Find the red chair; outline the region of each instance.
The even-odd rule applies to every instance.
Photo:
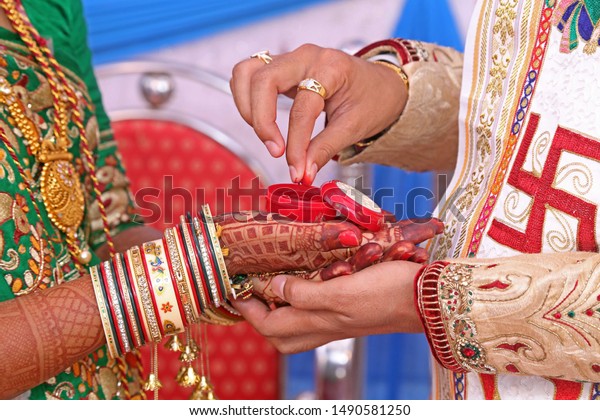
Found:
[[[264,203],[259,200],[261,186],[268,184],[259,165],[248,159],[243,147],[226,134],[187,110],[177,109],[172,97],[175,90],[183,88],[185,93],[203,102],[212,101],[212,96],[194,94],[193,85],[210,86],[214,97],[229,92],[228,82],[201,70],[169,64],[149,62],[130,62],[102,67],[97,73],[101,85],[105,82],[115,83],[119,77],[123,79],[122,87],[138,97],[139,104],[130,105],[125,109],[109,109],[114,131],[140,212],[151,226],[162,229],[179,221],[179,216],[191,208],[198,209],[200,204],[209,203],[214,214],[231,211],[256,208]],[[208,351],[212,381],[219,399],[277,399],[281,397],[280,364],[281,357],[275,349],[247,323],[243,322],[231,327],[208,326]],[[159,376],[164,386],[159,395],[160,399],[188,399],[193,389],[180,387],[174,379],[181,365],[177,353],[169,351],[161,345],[159,349]],[[145,367],[149,369],[149,349],[145,347],[142,351]]]

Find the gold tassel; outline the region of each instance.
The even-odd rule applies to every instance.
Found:
[[[143,389],[145,391],[154,392],[154,399],[158,401],[158,391],[162,388],[162,384],[158,377],[158,347],[157,343],[153,343],[151,350],[151,372],[149,375],[148,379],[144,385]]]
[[[184,350],[184,346],[182,342],[180,340],[177,334],[175,334],[169,338],[165,346],[168,350],[176,352],[180,352]]]
[[[196,372],[192,365],[187,367],[183,367],[181,371],[179,371],[183,373],[180,377],[178,381],[179,385],[186,387],[191,387],[199,383],[201,380],[200,376]]]
[[[214,393],[213,387],[209,380],[204,376],[202,376],[199,381],[197,386],[194,391],[190,396],[190,400],[216,400],[218,399]]]
[[[162,388],[162,384],[154,373],[150,373],[147,381],[144,385],[144,387],[143,387],[145,391],[155,392]]]
[[[196,360],[197,356],[197,355],[196,351],[194,351],[192,346],[188,345],[186,345],[184,350],[181,354],[179,358],[181,362],[186,363],[190,363],[195,360]]]

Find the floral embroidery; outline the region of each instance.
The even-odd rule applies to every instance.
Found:
[[[448,337],[457,360],[465,369],[488,373],[495,372],[495,369],[487,365],[485,351],[476,339],[477,332],[476,325],[469,315],[472,309],[473,299],[473,294],[471,290],[473,265],[449,264],[441,273],[438,284],[438,294]]]
[[[560,51],[564,53],[569,53],[577,49],[581,40],[585,42],[583,50],[586,54],[591,54],[595,53],[600,43],[600,0],[554,0],[558,2],[558,6],[553,18],[553,23],[562,34],[560,47]]]

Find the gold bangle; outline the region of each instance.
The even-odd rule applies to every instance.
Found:
[[[395,71],[402,80],[406,87],[407,91],[409,90],[409,80],[408,76],[405,72],[401,66],[398,66],[387,61],[381,60],[377,60],[373,62],[376,64],[379,64],[389,68]]]
[[[131,332],[133,336],[134,348],[141,347],[144,343],[142,340],[138,326],[138,320],[136,317],[135,307],[132,298],[132,293],[127,282],[125,270],[124,260],[121,254],[116,254],[114,258],[116,273],[119,280],[119,286],[124,307],[124,312],[127,317]]]
[[[137,245],[128,250],[128,259],[132,268],[132,271],[135,277],[134,287],[136,287],[138,303],[143,309],[143,319],[152,341],[156,343],[160,342],[163,338],[158,324],[157,313],[153,303],[149,288],[149,282],[143,264],[141,252]]]
[[[99,266],[97,265],[90,268],[89,271],[92,282],[97,303],[106,340],[109,356],[114,359],[119,356],[119,352],[117,346],[109,318],[110,316],[100,281],[99,275]]]
[[[159,320],[159,324],[162,328],[163,335],[173,335],[184,331],[184,322],[181,313],[175,289],[167,262],[164,246],[164,242],[161,238],[154,241],[148,242],[143,245],[143,254],[148,273],[150,277],[151,292],[154,297]]]
[[[181,258],[181,252],[179,249],[177,237],[174,228],[167,228],[165,231],[165,241],[166,241],[172,269],[177,284],[177,288],[186,319],[188,324],[193,324],[197,322],[197,316],[192,304],[192,298],[188,286],[187,274],[183,265],[184,264]]]

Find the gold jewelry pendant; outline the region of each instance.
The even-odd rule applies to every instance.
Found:
[[[44,164],[40,178],[40,186],[42,198],[50,219],[59,230],[67,235],[69,240],[74,244],[75,234],[83,219],[85,208],[85,200],[77,170],[71,162],[73,155],[64,150],[58,149],[51,141],[47,140],[43,142],[41,150],[38,156],[39,161]],[[77,247],[79,255],[77,259],[87,259],[83,252]]]

